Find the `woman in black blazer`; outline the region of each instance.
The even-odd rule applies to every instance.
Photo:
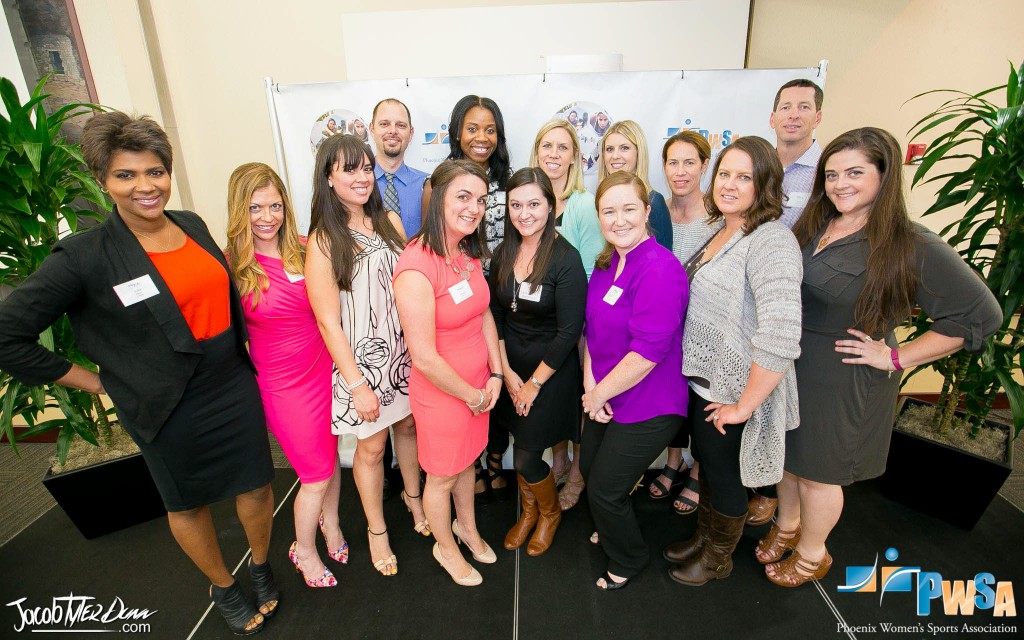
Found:
[[[104,223],[58,242],[45,262],[0,305],[0,368],[27,385],[53,382],[111,396],[122,424],[139,446],[167,508],[170,528],[180,547],[211,582],[211,597],[235,634],[255,633],[276,610],[278,594],[267,557],[274,499],[269,485],[273,472],[262,405],[245,344],[247,338],[238,294],[230,282],[225,260],[203,221],[192,212],[164,210],[170,196],[172,153],[167,136],[153,120],[112,112],[95,116],[86,124],[80,141],[89,169],[114,201],[114,211]],[[224,564],[207,504],[231,497],[236,499],[236,508],[252,550],[250,569],[257,595],[254,607]],[[67,312],[82,352],[99,366],[99,375],[53,354],[38,343],[38,335]]]

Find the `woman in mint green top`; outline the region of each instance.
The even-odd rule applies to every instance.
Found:
[[[549,177],[557,197],[555,215],[556,229],[581,255],[588,280],[592,273],[597,255],[603,250],[605,243],[598,224],[594,196],[585,190],[583,183],[583,170],[579,163],[580,145],[573,126],[564,120],[552,120],[541,127],[536,137],[529,164],[542,170]]]
[[[553,120],[544,124],[537,133],[529,162],[530,166],[540,168],[550,180],[556,197],[555,208],[555,229],[580,253],[588,281],[592,274],[596,258],[606,246],[599,226],[594,195],[585,190],[583,182],[583,170],[580,163],[580,144],[573,125],[565,120]],[[562,510],[569,509],[578,502],[584,483],[579,467],[579,443],[575,443],[573,460],[570,465],[567,440],[552,446],[552,471],[557,483],[565,482],[559,494],[559,503]]]

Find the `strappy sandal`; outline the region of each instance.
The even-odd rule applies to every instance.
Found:
[[[501,475],[503,470],[501,454],[497,454],[487,453],[486,458],[487,465],[485,469],[486,483],[490,491],[498,500],[503,501],[507,500],[509,495],[509,486],[507,480]],[[506,483],[499,487],[493,484],[497,479]]]
[[[270,564],[269,559],[262,564],[254,564],[250,557],[249,564],[249,571],[253,587],[256,592],[256,606],[265,619],[273,617],[277,610],[280,596]]]
[[[679,468],[674,468],[667,464],[663,468],[660,474],[649,483],[648,488],[648,492],[651,498],[655,500],[660,500],[668,498],[681,487],[685,485],[685,479],[679,479],[681,474],[688,470],[685,460],[681,460]],[[667,486],[663,478],[668,480]]]
[[[414,523],[414,530],[418,533],[428,538],[432,533],[430,529],[428,521],[426,519]],[[422,496],[422,490],[420,495],[415,496],[409,495],[404,489],[401,493],[402,500],[406,507],[408,512],[412,513],[410,502],[412,500],[419,500]]]
[[[388,577],[392,576],[397,574],[397,561],[396,557],[393,553],[387,557],[372,563],[374,569],[382,575]],[[368,526],[367,531],[370,536],[383,536],[387,534],[387,529],[381,532],[373,532]]]
[[[229,587],[223,588],[214,585],[210,586],[210,597],[232,632],[236,635],[252,635],[262,630],[266,619],[245,596],[238,582],[234,581]],[[249,626],[255,620],[256,624]]]
[[[696,512],[698,507],[699,495],[700,488],[698,479],[688,475],[683,485],[683,489],[676,498],[673,504],[673,509],[678,515],[685,516],[690,515]],[[682,494],[688,490],[698,495],[698,501],[696,501]],[[688,508],[680,509],[677,503],[679,503]]]
[[[780,562],[767,565],[765,571],[769,580],[778,585],[789,588],[797,587],[812,580],[821,580],[827,575],[832,565],[833,560],[827,549],[821,560],[814,562],[803,558],[795,548],[790,557]],[[769,573],[769,567],[775,572],[774,576]]]
[[[581,476],[576,480],[570,478],[562,487],[558,493],[558,500],[561,511],[569,510],[577,504],[579,500],[581,492],[585,487],[585,482]]]
[[[778,562],[790,550],[795,549],[801,537],[801,526],[799,525],[793,531],[782,531],[777,524],[773,524],[768,534],[758,542],[756,549],[760,555],[756,555],[757,561],[764,565]]]

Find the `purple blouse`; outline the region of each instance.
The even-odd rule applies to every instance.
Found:
[[[613,420],[620,423],[634,423],[669,414],[686,416],[688,395],[687,382],[682,373],[682,334],[689,293],[686,274],[678,259],[651,236],[627,254],[626,264],[618,279],[614,277],[620,258],[617,252],[612,255],[610,267],[604,270],[595,268],[588,289],[585,333],[595,381],[600,382],[631,351],[655,363],[654,367],[638,384],[609,400],[614,413]]]

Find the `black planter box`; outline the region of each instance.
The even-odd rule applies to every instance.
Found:
[[[998,462],[937,442],[894,429],[892,434],[885,474],[881,478],[882,495],[966,530],[972,529],[995,497],[1012,470],[1012,440],[1009,444],[1006,461]],[[925,405],[929,403],[912,398],[902,398],[899,414],[910,404]],[[986,425],[1009,432],[1008,426],[986,420]],[[956,477],[954,482],[939,482],[940,478]]]
[[[165,515],[166,511],[141,453],[54,475],[48,470],[43,480],[44,485],[86,539],[91,539]]]

